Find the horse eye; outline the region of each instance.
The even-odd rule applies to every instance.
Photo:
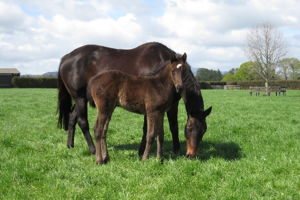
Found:
[[[174,68],[172,71],[172,74],[176,73],[175,72]]]

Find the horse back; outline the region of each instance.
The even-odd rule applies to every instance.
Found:
[[[146,75],[154,71],[164,62],[171,59],[175,53],[167,47],[162,44],[154,42],[146,43],[133,49],[115,49],[107,47],[95,45],[86,45],[78,48],[63,57],[60,65],[59,72],[66,86],[73,97],[80,96],[86,96],[86,88],[92,77],[105,71],[118,70],[130,75],[141,76]]]

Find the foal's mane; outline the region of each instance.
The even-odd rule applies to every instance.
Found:
[[[149,77],[157,75],[161,71],[168,65],[170,61],[163,61],[165,62],[161,62],[157,65],[159,66],[154,71],[147,74],[145,75]]]

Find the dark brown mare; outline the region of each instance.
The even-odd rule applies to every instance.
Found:
[[[65,55],[61,60],[58,76],[58,87],[59,91],[58,100],[58,108],[59,114],[58,125],[68,131],[68,136],[67,147],[74,147],[74,135],[76,122],[79,125],[86,139],[91,153],[95,153],[95,148],[89,130],[89,124],[87,120],[87,86],[92,77],[99,73],[109,70],[119,70],[127,74],[138,76],[146,75],[157,70],[161,64],[171,60],[179,55],[164,45],[156,42],[150,42],[129,50],[115,49],[94,45],[87,45],[76,49],[70,53]],[[186,95],[186,103],[192,102],[194,113],[202,117],[195,117],[197,123],[190,123],[193,129],[187,129],[199,134],[203,132],[202,124],[206,125],[204,119],[204,107],[202,98],[198,84],[189,67],[183,74],[183,84],[188,92],[192,91],[194,95]],[[178,105],[177,101],[172,108],[167,113],[168,118],[173,140],[173,148],[174,152],[179,151],[180,147],[178,135],[178,123],[177,119]],[[144,152],[146,141],[147,120],[144,120],[144,133],[139,152],[141,156]],[[194,96],[196,96],[196,100],[191,100]],[[74,101],[74,105],[72,107],[72,97]],[[178,97],[179,93],[174,95]],[[190,137],[191,140],[196,137]]]
[[[178,102],[179,98],[176,98],[176,93],[180,92],[182,85],[182,73],[186,68],[186,54],[184,54],[181,59],[174,61],[167,61],[155,74],[153,73],[149,76],[132,76],[116,70],[103,72],[93,77],[89,83],[88,90],[88,98],[92,97],[98,111],[98,115],[94,129],[95,130],[96,152],[96,163],[99,164],[106,163],[109,159],[106,142],[106,136],[110,120],[113,112],[116,106],[121,107],[129,111],[147,116],[147,132],[146,147],[142,159],[144,160],[148,158],[151,146],[156,136],[157,138],[157,158],[161,158],[163,154],[162,149],[164,137],[163,120],[164,122],[164,113],[170,109],[174,103]]]

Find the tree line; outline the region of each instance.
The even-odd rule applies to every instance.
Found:
[[[221,73],[220,70],[216,70],[201,68],[198,69],[195,77],[199,81],[225,81],[223,82],[232,81],[237,81],[260,80],[265,80],[257,70],[256,68],[257,64],[252,61],[247,61],[249,62],[242,63],[239,68],[233,68],[224,74]],[[278,63],[270,80],[300,80],[300,61],[296,58],[284,58]]]
[[[269,24],[259,24],[251,29],[247,36],[246,41],[245,47],[243,48],[244,54],[248,57],[250,61],[245,63],[241,64],[239,68],[233,68],[223,76],[219,70],[198,69],[196,76],[197,80],[202,81],[216,81],[257,80],[264,80],[266,88],[268,89],[269,81],[274,80],[300,80],[300,61],[296,58],[284,58],[287,53],[287,47],[282,35],[273,25]]]

